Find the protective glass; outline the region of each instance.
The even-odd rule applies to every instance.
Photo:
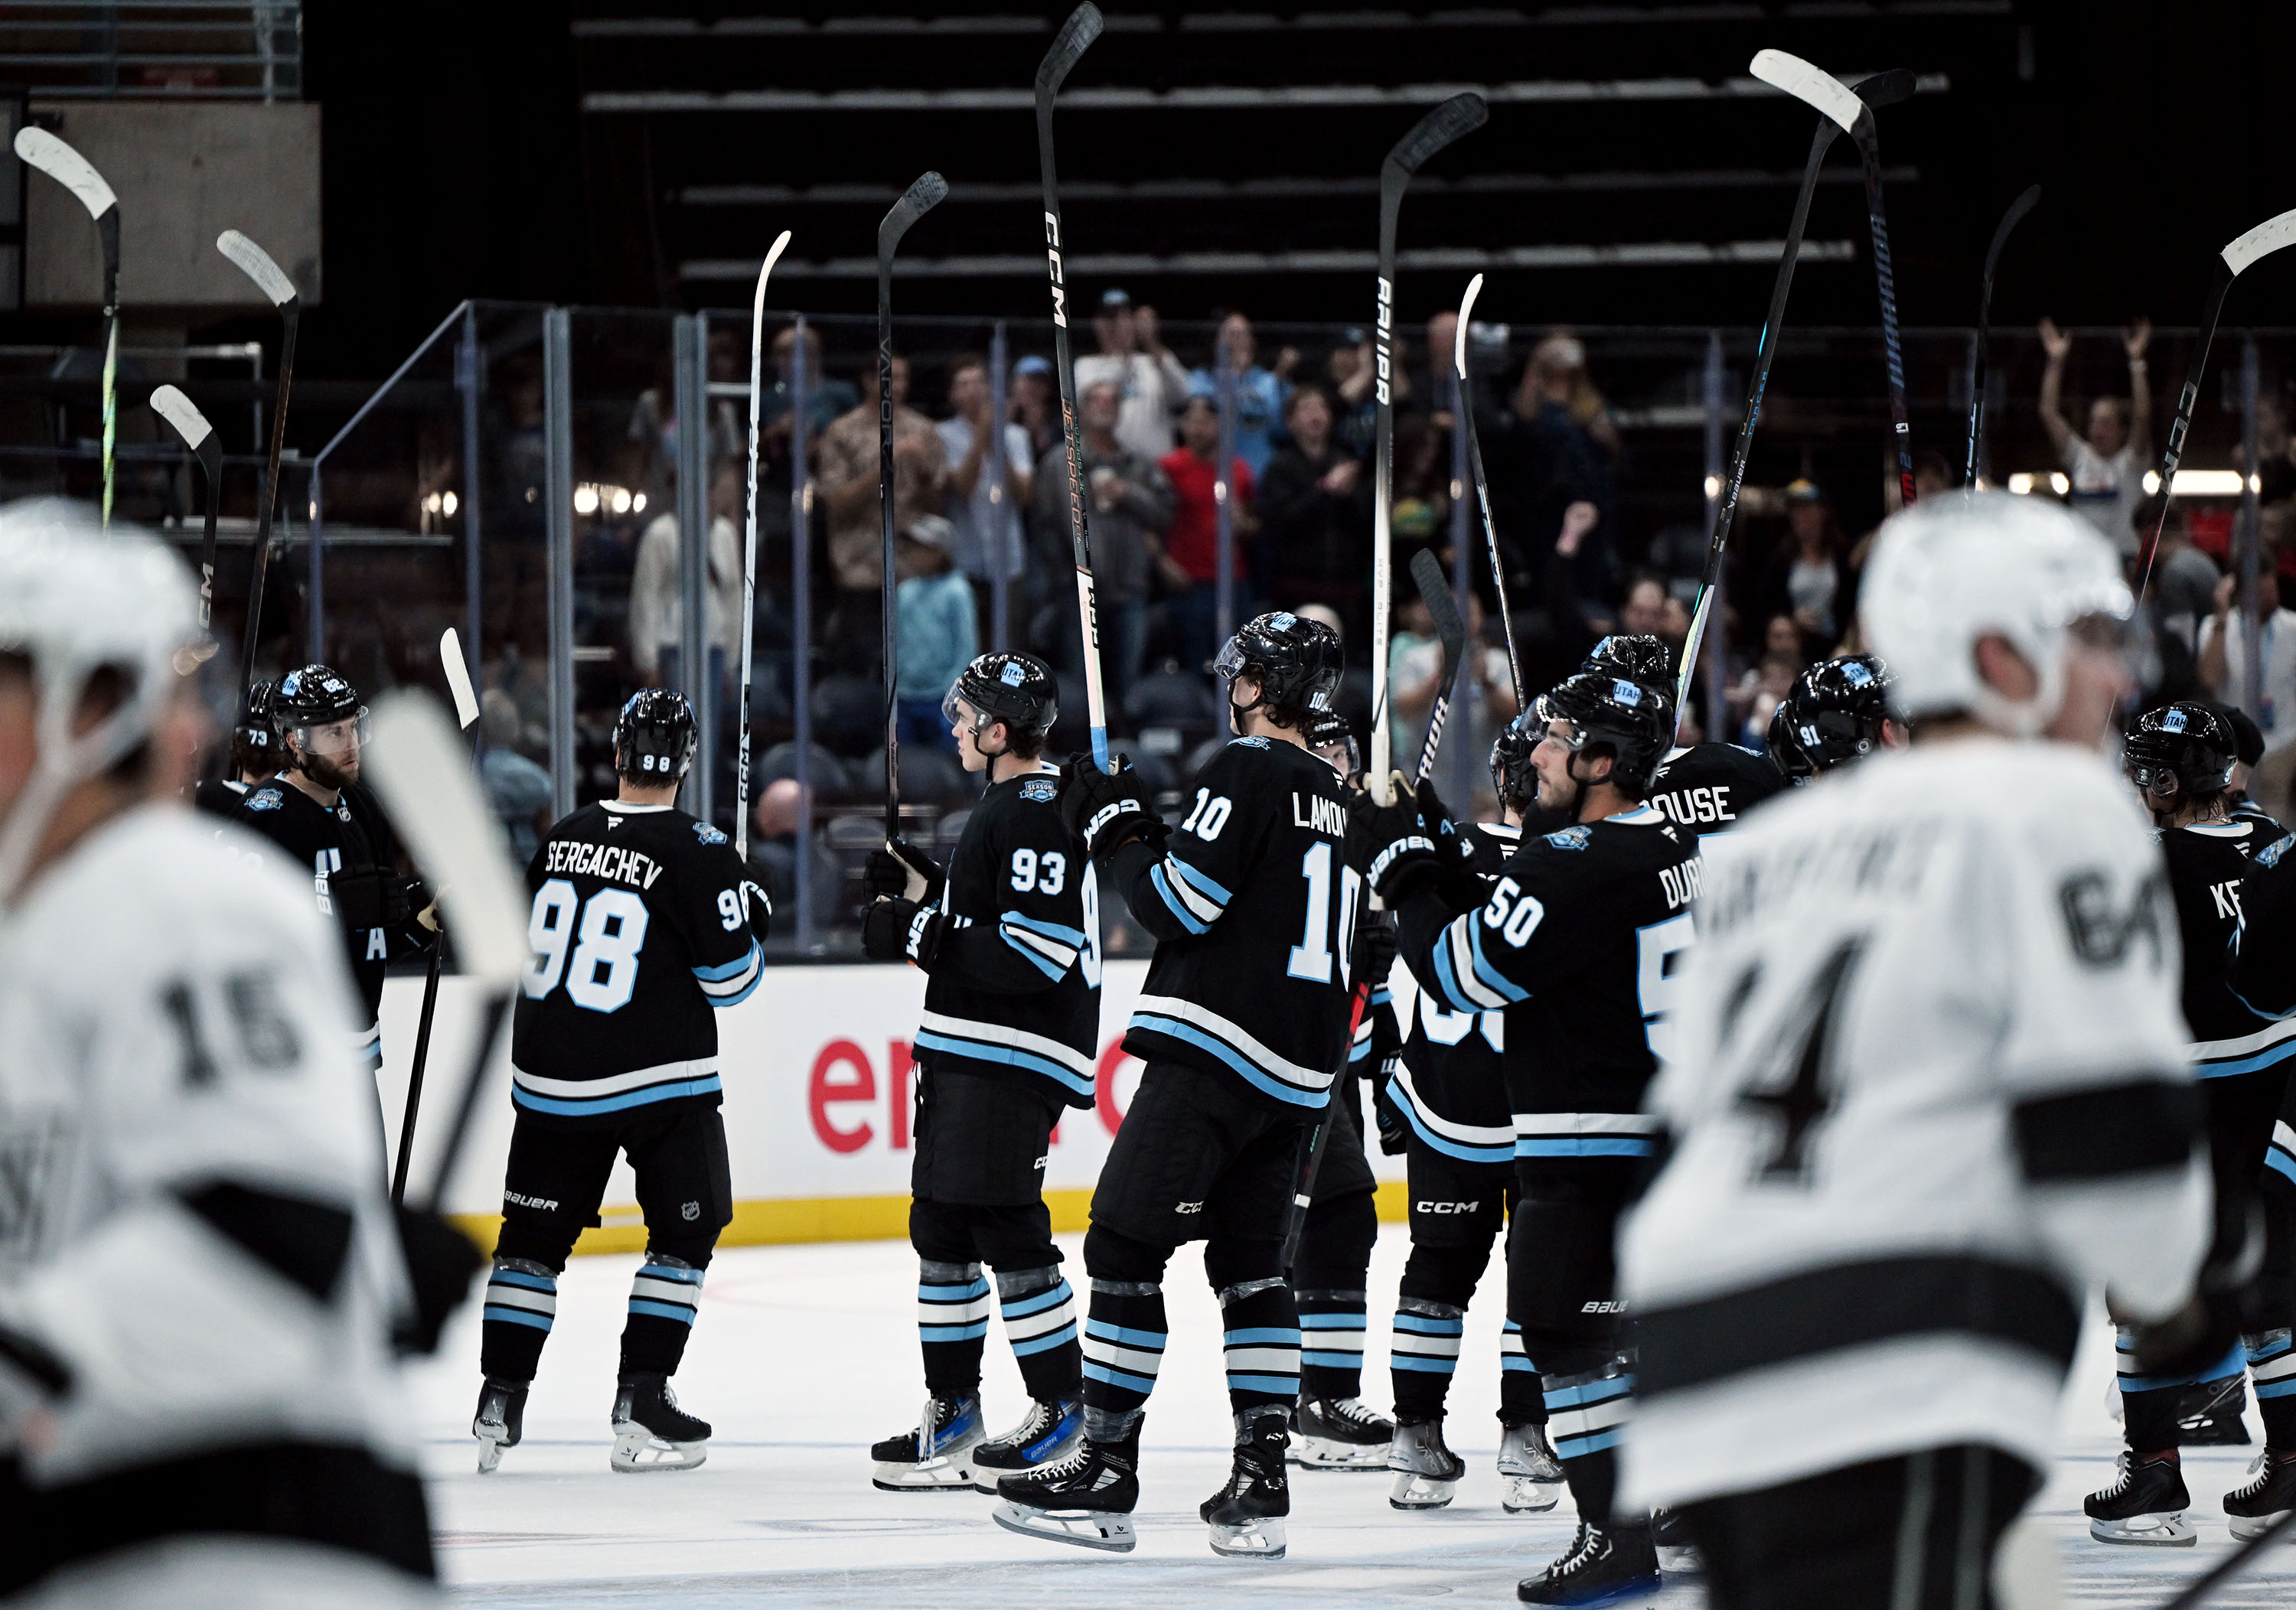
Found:
[[[295,724],[290,730],[299,748],[306,753],[324,756],[347,753],[364,747],[369,740],[371,725],[367,707],[360,706],[351,716],[338,721],[316,724]]]

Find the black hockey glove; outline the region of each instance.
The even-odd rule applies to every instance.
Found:
[[[1388,985],[1398,956],[1399,943],[1398,931],[1391,911],[1363,912],[1360,919],[1360,976],[1375,991]],[[1391,1021],[1391,1009],[1366,1004],[1366,1012],[1374,1016],[1375,1023],[1382,1010]]]
[[[1393,773],[1394,804],[1380,806],[1366,789],[1350,796],[1347,853],[1348,863],[1362,870],[1375,894],[1390,907],[1424,886],[1444,865],[1434,841],[1424,830],[1411,784],[1399,772]]]
[[[1408,1131],[1393,1096],[1392,1084],[1399,1057],[1390,1056],[1382,1060],[1375,1086],[1374,1104],[1374,1117],[1380,1149],[1383,1155],[1393,1156],[1404,1153],[1407,1148]]]
[[[895,837],[882,848],[870,852],[865,870],[865,894],[868,899],[896,898],[924,904],[938,903],[946,884],[946,872],[940,865],[902,838]]]
[[[467,1235],[442,1216],[401,1205],[396,1209],[397,1225],[410,1280],[414,1309],[395,1328],[393,1343],[401,1354],[428,1355],[435,1351],[445,1324],[468,1297],[472,1274],[488,1262]]]
[[[873,902],[865,911],[863,934],[864,952],[872,961],[910,961],[930,972],[946,919],[939,909],[906,899],[890,898]]]
[[[1486,897],[1483,883],[1475,871],[1475,850],[1472,838],[1452,817],[1437,793],[1431,780],[1422,780],[1415,790],[1423,827],[1435,845],[1440,867],[1436,887],[1447,908],[1457,913],[1481,904]]]
[[[1152,808],[1129,759],[1119,755],[1114,772],[1104,772],[1086,756],[1075,756],[1062,770],[1057,806],[1066,827],[1085,844],[1087,853],[1097,862],[1134,838],[1144,839],[1160,852],[1169,830]]]

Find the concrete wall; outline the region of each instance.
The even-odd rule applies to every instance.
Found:
[[[321,295],[320,107],[314,103],[35,102],[34,115],[88,159],[117,192],[121,214],[121,300],[129,308],[227,309],[266,306],[251,282],[214,248],[224,229],[237,228],[264,248],[298,285],[305,304],[316,304]],[[94,227],[80,203],[61,186],[37,172],[27,175],[25,302],[28,310],[95,307],[101,300],[101,257]]]

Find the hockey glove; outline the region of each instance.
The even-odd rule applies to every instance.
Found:
[[[868,899],[896,898],[924,904],[938,904],[946,883],[945,869],[905,839],[896,836],[882,848],[870,852],[865,870],[865,894]]]
[[[1399,935],[1391,911],[1366,912],[1361,914],[1360,964],[1361,975],[1374,993],[1387,986],[1398,954]],[[1391,1007],[1384,1002],[1365,1008],[1377,1023],[1382,1012],[1391,1023]]]
[[[865,911],[863,934],[864,952],[872,961],[910,961],[930,972],[946,919],[939,908],[904,899],[881,899],[870,904]]]
[[[1350,797],[1347,862],[1363,870],[1374,893],[1390,907],[1423,887],[1444,866],[1434,841],[1424,830],[1411,783],[1399,772],[1393,773],[1394,804],[1380,806],[1367,791],[1358,791]]]
[[[1382,1060],[1375,1086],[1374,1116],[1381,1152],[1390,1156],[1406,1151],[1408,1132],[1393,1094],[1392,1084],[1399,1057],[1390,1056]]]
[[[1437,794],[1431,780],[1423,780],[1415,789],[1422,827],[1435,845],[1440,869],[1435,886],[1447,908],[1456,912],[1468,911],[1484,903],[1484,885],[1474,870],[1475,851],[1472,840],[1453,818]]]
[[[406,1266],[413,1299],[413,1312],[402,1316],[394,1331],[393,1341],[398,1353],[428,1356],[436,1350],[445,1323],[468,1297],[472,1275],[487,1261],[467,1235],[443,1216],[403,1206],[395,1209],[397,1226]]]
[[[1104,772],[1086,756],[1076,756],[1062,768],[1057,805],[1066,827],[1085,844],[1088,854],[1097,862],[1135,838],[1144,839],[1159,851],[1169,830],[1147,803],[1146,795],[1128,758],[1119,755],[1114,772]]]

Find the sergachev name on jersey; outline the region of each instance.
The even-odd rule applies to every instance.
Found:
[[[1656,795],[1648,802],[1679,825],[1693,827],[1738,820],[1730,804],[1730,788],[1727,784],[1698,787]]]
[[[553,840],[547,846],[547,870],[593,876],[622,882],[641,889],[650,889],[663,870],[660,862],[650,855],[613,844],[575,840]]]
[[[1292,795],[1292,824],[1344,839],[1346,833],[1346,808],[1343,801],[1316,795],[1303,796],[1296,790]]]
[[[1919,887],[1946,830],[1944,821],[1930,818],[1846,824],[1836,831],[1799,834],[1790,841],[1769,845],[1760,854],[1738,854],[1716,868],[1716,882],[1700,907],[1700,925],[1709,937],[1755,916],[1770,903],[1814,890],[1828,889],[1839,895],[1909,895]]]

